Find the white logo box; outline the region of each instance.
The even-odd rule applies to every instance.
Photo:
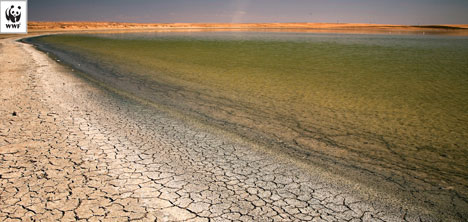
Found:
[[[27,33],[27,14],[28,16],[27,0],[0,0],[0,34],[20,34]]]

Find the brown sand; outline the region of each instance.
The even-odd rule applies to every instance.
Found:
[[[245,29],[264,30],[268,29],[272,30],[277,29],[305,32],[329,32],[352,33],[426,33],[460,35],[468,35],[468,25],[464,24],[456,25],[428,25],[418,26],[398,25],[376,24],[346,23],[244,23],[240,24],[232,23],[127,23],[105,22],[35,22],[33,21],[28,23],[28,31],[33,33],[38,32],[48,32],[76,31],[85,30],[89,31],[106,30],[125,30],[129,31],[156,30],[170,30],[193,29]]]

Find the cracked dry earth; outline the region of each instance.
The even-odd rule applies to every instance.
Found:
[[[246,143],[225,137],[174,117],[169,114],[111,93],[71,72],[31,46],[17,42],[12,39],[3,39],[0,43],[0,221],[251,221],[432,221],[421,211],[410,211],[398,203],[392,204],[376,201],[355,185],[340,184],[318,169],[300,167],[292,161],[270,154]]]

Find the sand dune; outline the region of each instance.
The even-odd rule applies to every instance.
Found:
[[[205,29],[298,29],[333,30],[354,31],[358,30],[369,31],[430,31],[459,31],[468,32],[468,25],[430,25],[414,26],[402,25],[380,24],[346,23],[244,23],[240,24],[230,23],[127,23],[105,22],[33,22],[28,23],[28,30],[33,32],[38,31],[54,31],[77,30],[104,30],[127,29],[182,29],[186,28]]]

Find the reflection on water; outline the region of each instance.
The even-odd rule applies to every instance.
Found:
[[[79,61],[90,75],[112,86],[168,107],[277,150],[336,171],[364,183],[389,183],[392,189],[408,191],[417,198],[456,212],[464,212],[468,196],[468,37],[413,35],[392,35],[318,34],[287,32],[152,32],[148,33],[121,33],[72,36],[50,36],[33,40],[72,63]],[[428,193],[444,195],[457,200],[458,206],[444,199],[430,197]],[[96,67],[104,72],[96,72]]]

